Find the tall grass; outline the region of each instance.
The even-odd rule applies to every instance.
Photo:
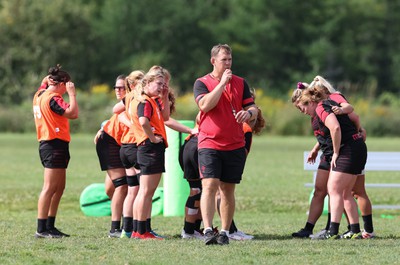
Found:
[[[395,264],[399,262],[396,250],[400,245],[399,210],[375,210],[373,214],[375,229],[379,237],[373,240],[343,241],[316,241],[292,239],[290,235],[304,225],[307,217],[308,200],[311,189],[304,187],[304,183],[312,181],[312,173],[303,171],[302,152],[312,147],[315,138],[307,137],[289,137],[267,136],[255,137],[245,170],[242,183],[237,186],[237,210],[235,214],[235,221],[240,229],[255,236],[255,240],[244,242],[231,241],[230,246],[205,246],[203,242],[194,240],[184,241],[179,236],[183,223],[183,217],[153,217],[153,227],[168,238],[163,241],[149,241],[108,239],[107,235],[110,223],[110,217],[85,217],[79,209],[79,195],[88,184],[104,181],[104,173],[100,171],[91,135],[73,135],[70,148],[72,158],[67,174],[67,185],[57,218],[57,227],[67,233],[72,234],[70,238],[50,240],[38,240],[32,237],[36,228],[37,198],[41,189],[43,172],[38,155],[38,145],[33,134],[0,134],[1,157],[0,162],[0,230],[2,238],[0,242],[0,264]],[[380,204],[394,203],[400,204],[399,190],[393,189],[377,189],[368,190],[373,203]],[[400,151],[400,138],[370,138],[367,143],[370,151]],[[400,182],[400,172],[372,172],[367,174],[367,181],[376,183],[383,182]],[[324,215],[317,224],[316,232],[325,225],[326,218]],[[345,230],[344,219],[340,230]],[[220,225],[217,217],[214,225]]]

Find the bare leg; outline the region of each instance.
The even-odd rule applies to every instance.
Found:
[[[202,180],[202,187],[203,187],[201,199],[200,204],[203,222],[205,228],[212,227],[213,225],[213,219],[215,212],[215,199],[216,193],[219,187],[220,183],[219,179],[207,178],[203,179]]]
[[[339,172],[331,171],[328,182],[328,190],[330,197],[331,221],[339,224],[345,207],[351,224],[358,223],[358,213],[357,206],[351,194],[351,190],[354,185],[356,178],[354,175]]]
[[[113,193],[114,195],[115,188],[109,175],[107,174],[109,173],[106,173],[105,180],[105,191],[109,198],[112,199]]]
[[[127,192],[127,185],[123,185],[116,188],[112,197],[111,206],[112,217],[111,218],[112,221],[120,221],[121,219],[123,209],[123,205]],[[125,176],[125,169],[123,168],[118,168],[116,169],[111,169],[107,170],[108,175],[110,176],[111,180],[114,180],[122,177]]]
[[[363,216],[370,215],[372,214],[372,205],[370,200],[365,189],[365,175],[358,175],[355,184],[353,188],[353,192],[358,202],[359,207],[361,212]]]
[[[220,182],[220,189],[221,203],[220,207],[221,215],[221,229],[224,230],[229,231],[230,225],[231,225],[235,209],[235,190],[236,184],[232,183],[230,183]]]
[[[58,208],[65,186],[66,173],[66,169],[56,169],[44,168],[44,182],[42,190],[39,197],[38,204],[38,219],[47,219],[49,215],[52,216],[56,216]]]
[[[140,180],[140,188],[134,203],[134,214],[135,218],[139,221],[144,221],[148,218],[149,212],[149,208],[151,214],[152,198],[161,178],[161,174],[159,172],[158,174],[146,175],[141,175]]]
[[[323,170],[318,170],[315,182],[315,185],[313,197],[310,204],[309,211],[308,222],[312,224],[315,224],[321,215],[323,211],[324,203],[325,198],[327,194],[327,184],[329,176],[329,171]]]

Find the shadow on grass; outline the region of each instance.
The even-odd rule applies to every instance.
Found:
[[[306,238],[295,238],[290,235],[269,234],[265,234],[261,233],[259,234],[253,234],[254,238],[253,240],[265,241],[270,240],[310,240],[312,239]],[[396,235],[390,235],[386,236],[377,236],[374,238],[369,240],[389,240],[387,239],[394,240],[399,240],[400,236]],[[180,239],[182,235],[178,234],[176,234],[169,238],[174,239]]]
[[[270,234],[254,234],[254,240],[292,240],[293,238],[290,234],[288,235]]]
[[[312,240],[308,238],[295,238],[290,235],[286,235],[268,234],[255,234],[254,236],[254,240],[298,240]],[[374,238],[369,240],[399,240],[400,238],[400,236],[396,235],[388,235],[386,236],[377,236]]]

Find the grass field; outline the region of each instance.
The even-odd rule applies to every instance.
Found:
[[[88,184],[104,181],[104,173],[100,171],[91,135],[73,135],[70,150],[72,159],[67,173],[67,187],[64,194],[57,219],[57,227],[63,231],[71,234],[71,238],[46,240],[38,240],[33,237],[36,228],[37,200],[41,188],[43,171],[39,159],[35,135],[0,134],[1,157],[0,162],[0,264],[400,264],[398,250],[400,246],[400,210],[374,210],[374,225],[378,238],[371,240],[343,241],[317,241],[292,239],[290,234],[305,225],[309,196],[312,189],[304,187],[304,183],[313,181],[311,173],[303,171],[302,151],[311,149],[315,138],[265,136],[255,137],[245,170],[243,182],[237,187],[237,209],[235,217],[238,228],[255,236],[255,240],[244,242],[233,241],[227,246],[205,246],[203,242],[194,240],[184,241],[179,236],[183,223],[183,217],[169,217],[157,216],[152,219],[153,228],[168,238],[163,241],[146,241],[113,239],[107,238],[110,217],[85,217],[79,209],[79,195]],[[382,189],[377,188],[367,190],[374,204],[400,204],[400,193],[398,189]],[[376,139],[370,138],[367,142],[370,151],[400,151],[400,138],[390,138]],[[400,182],[400,172],[372,172],[367,174],[367,181],[375,183]],[[322,229],[326,221],[326,215],[317,223],[315,232]],[[342,233],[346,228],[343,219],[341,229]],[[217,217],[214,225],[220,225]]]

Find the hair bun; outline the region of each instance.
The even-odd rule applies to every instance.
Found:
[[[62,65],[58,64],[54,67],[49,68],[48,73],[53,81],[60,82],[67,82],[71,80],[70,75],[66,72],[62,70],[60,70]]]
[[[54,75],[54,76],[58,74],[61,68],[61,65],[58,64],[54,67],[49,68],[48,73],[50,75]]]
[[[305,85],[301,82],[298,82],[297,84],[297,88],[300,89],[305,89]]]

